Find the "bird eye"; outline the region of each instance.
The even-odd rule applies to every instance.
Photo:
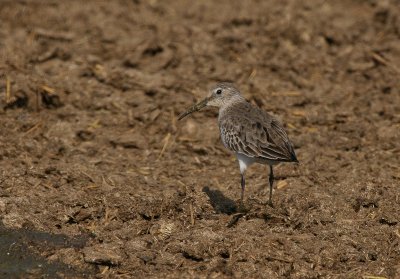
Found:
[[[216,92],[216,94],[220,95],[222,92],[221,88],[220,90],[219,88]]]

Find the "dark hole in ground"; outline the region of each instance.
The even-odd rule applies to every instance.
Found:
[[[187,253],[188,252],[183,252],[182,254],[185,258],[196,262],[200,262],[204,261],[204,259],[200,257]]]

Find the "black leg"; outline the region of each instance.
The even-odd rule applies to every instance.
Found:
[[[273,169],[272,165],[270,165],[270,170],[269,181],[270,187],[269,200],[269,204],[272,208],[273,207],[272,198],[273,185],[274,179]]]
[[[244,174],[241,174],[241,204],[243,205],[244,194],[245,188],[245,179]]]

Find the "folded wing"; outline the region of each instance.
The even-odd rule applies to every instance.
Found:
[[[250,110],[245,110],[247,114],[242,112],[237,114],[230,114],[230,117],[220,119],[220,128],[222,140],[226,147],[235,152],[241,153],[249,157],[280,162],[298,162],[292,145],[287,134],[280,123],[270,115],[260,110],[259,110],[254,113],[254,107]],[[254,115],[250,115],[253,111]]]

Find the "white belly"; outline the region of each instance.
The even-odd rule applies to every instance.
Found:
[[[252,164],[257,161],[257,159],[250,157],[247,156],[243,154],[239,153],[236,154],[238,159],[240,168],[240,172],[243,174],[248,167]]]
[[[275,165],[279,163],[279,162],[262,159],[251,157],[249,157],[241,153],[236,153],[237,158],[239,162],[240,170],[241,173],[243,174],[250,165],[256,162],[258,163],[271,165]]]

